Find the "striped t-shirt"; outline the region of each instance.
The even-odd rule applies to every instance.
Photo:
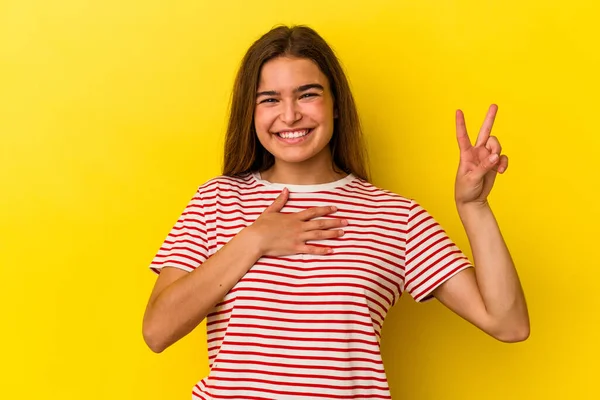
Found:
[[[294,213],[316,206],[336,206],[338,211],[325,218],[343,218],[349,220],[343,237],[310,243],[331,246],[335,251],[328,255],[292,255],[284,257],[262,257],[212,310],[206,319],[210,373],[193,387],[192,399],[391,399],[380,351],[380,336],[386,314],[405,291],[417,301],[428,299],[436,287],[471,264],[430,214],[414,201],[381,189],[352,175],[335,182],[313,185],[285,185],[290,191],[289,199],[281,212]],[[267,182],[255,173],[236,178],[223,176],[211,180],[199,187],[152,262],[151,267],[158,274],[163,267],[175,267],[190,272],[197,268],[245,227],[253,223],[281,192],[284,185]]]

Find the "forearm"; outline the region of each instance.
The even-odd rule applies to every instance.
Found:
[[[161,351],[191,332],[207,315],[210,311],[248,271],[260,257],[259,251],[254,243],[255,239],[250,232],[242,231],[200,266],[193,271],[178,279],[162,290],[150,304],[146,313],[145,323],[154,343],[153,350]]]
[[[529,321],[526,303],[520,281],[511,256],[503,238],[496,220],[490,207],[486,205],[465,205],[457,207],[469,240],[474,260],[477,285],[490,320],[500,329],[504,327],[517,326],[529,330]]]

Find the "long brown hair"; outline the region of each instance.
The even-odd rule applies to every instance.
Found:
[[[274,157],[260,143],[255,132],[254,115],[256,92],[262,66],[268,61],[277,57],[284,56],[309,59],[316,63],[322,72],[328,79],[333,97],[337,117],[334,122],[334,132],[329,144],[331,149],[333,164],[346,173],[350,173],[365,180],[369,180],[366,149],[363,140],[363,136],[356,105],[343,69],[333,51],[323,38],[314,30],[305,26],[279,26],[266,33],[249,48],[243,59],[236,78],[232,95],[229,120],[226,136],[223,174],[229,176],[237,176],[254,171],[263,171],[274,165]]]

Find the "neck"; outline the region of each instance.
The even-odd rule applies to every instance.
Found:
[[[311,185],[328,183],[336,181],[347,176],[345,172],[336,172],[333,167],[331,156],[327,157],[322,157],[319,159],[313,159],[298,163],[291,163],[276,159],[273,166],[267,170],[261,172],[261,177],[266,180],[272,183],[288,184],[293,185]]]

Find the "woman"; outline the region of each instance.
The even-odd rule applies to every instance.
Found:
[[[525,300],[515,269],[487,200],[497,174],[506,171],[508,161],[497,139],[490,134],[497,107],[491,106],[475,145],[470,143],[461,111],[456,116],[460,160],[455,189],[455,201],[471,245],[476,269],[419,203],[369,184],[358,115],[346,77],[332,50],[317,33],[306,27],[277,27],[253,43],[244,58],[235,83],[226,141],[224,174],[200,186],[150,266],[159,275],[148,303],[143,325],[144,338],[153,351],[160,352],[190,332],[206,317],[211,373],[194,387],[193,399],[284,399],[319,398],[390,399],[390,394],[379,350],[381,328],[386,314],[404,291],[419,302],[434,297],[454,312],[502,342],[524,341],[529,333],[529,320]]]

